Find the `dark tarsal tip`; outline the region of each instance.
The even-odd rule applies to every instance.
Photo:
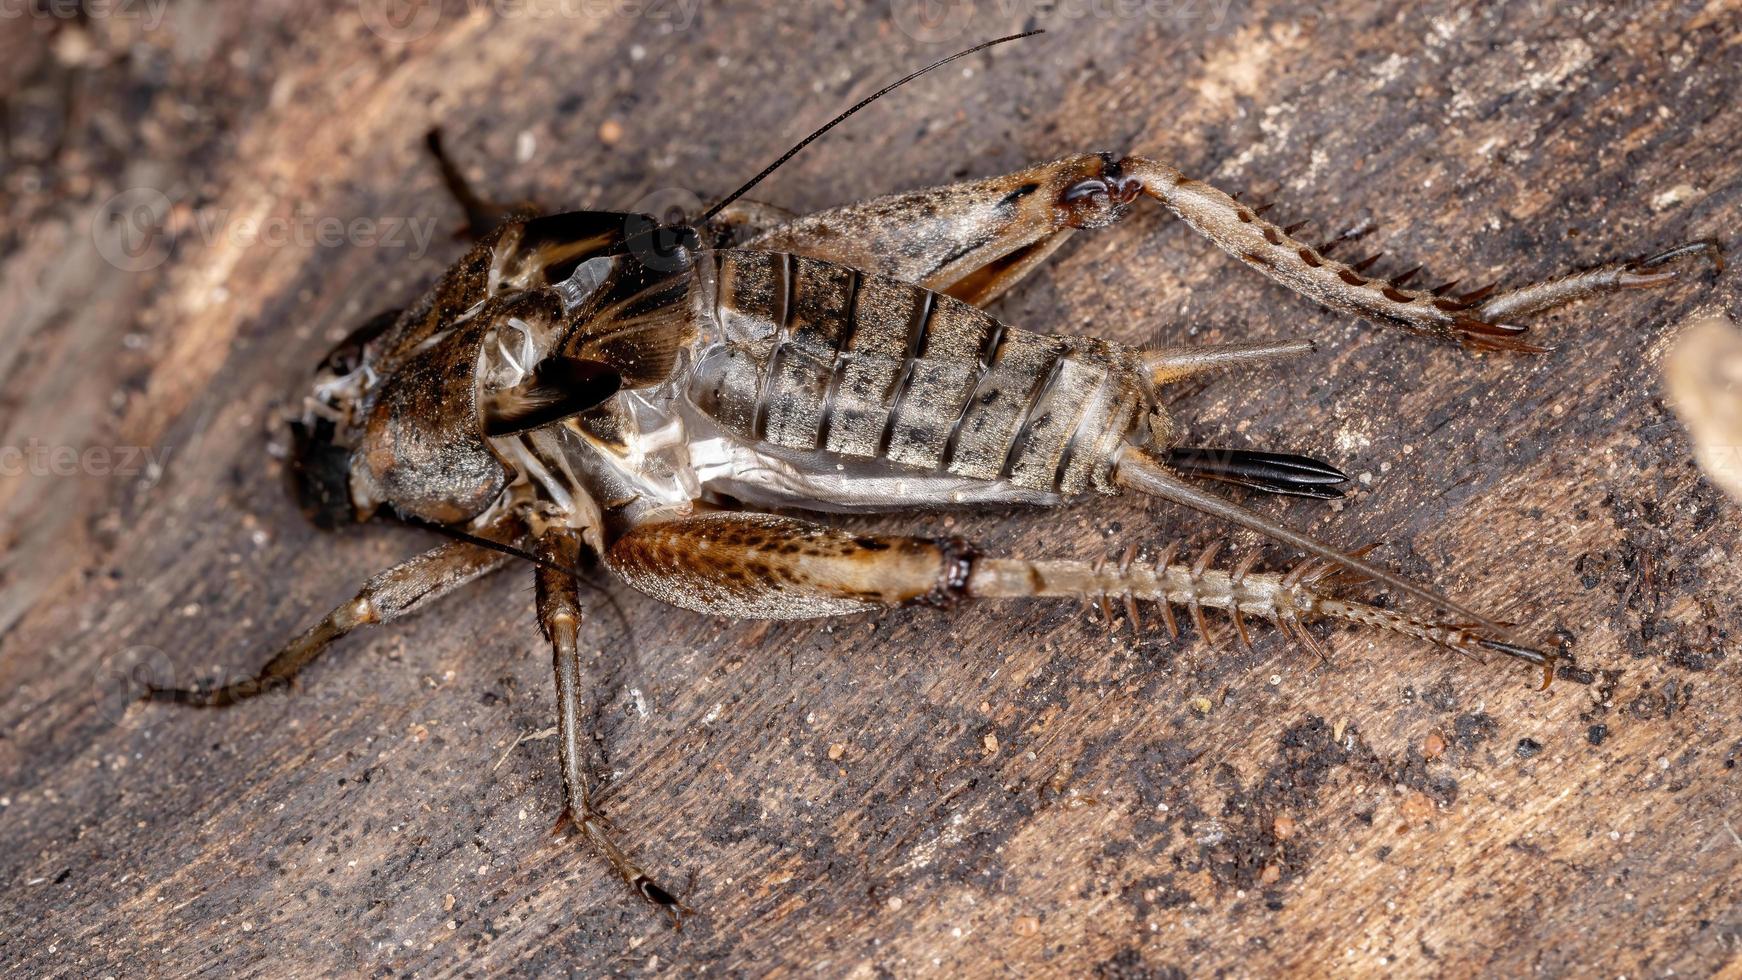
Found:
[[[1651,268],[1668,262],[1685,255],[1703,252],[1710,256],[1716,272],[1721,274],[1725,268],[1722,244],[1716,238],[1706,238],[1688,242],[1663,251],[1634,263],[1635,268]]]
[[[1531,648],[1490,639],[1478,639],[1477,643],[1484,648],[1523,660],[1529,663],[1540,666],[1553,663],[1559,659],[1559,654],[1547,653]]]
[[[1503,323],[1491,323],[1484,321],[1472,319],[1459,319],[1456,324],[1457,328],[1464,332],[1486,336],[1503,337],[1517,336],[1527,332],[1528,328],[1522,325]]]
[[[645,877],[640,877],[636,884],[637,891],[646,899],[658,905],[668,908],[677,908],[681,906],[676,898],[660,886]]]

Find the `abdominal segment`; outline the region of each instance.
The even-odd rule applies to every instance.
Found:
[[[1074,496],[1090,489],[1109,489],[1113,455],[1147,409],[1148,397],[1133,350],[1099,341],[1045,335],[1011,328],[972,306],[917,286],[786,253],[715,251],[717,341],[700,353],[689,383],[689,400],[726,433],[800,465],[883,477],[926,476],[960,494],[962,483],[997,484],[1015,496]]]

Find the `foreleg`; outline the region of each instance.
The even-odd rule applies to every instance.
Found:
[[[324,653],[331,644],[359,627],[390,622],[443,598],[461,586],[501,566],[509,559],[503,554],[462,542],[449,542],[383,572],[370,579],[359,592],[274,655],[258,672],[248,679],[215,688],[148,688],[146,698],[200,707],[225,707],[289,685],[300,671]]]

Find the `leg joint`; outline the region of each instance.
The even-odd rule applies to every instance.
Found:
[[[959,537],[940,537],[932,541],[942,559],[937,582],[929,592],[913,600],[914,603],[943,608],[952,607],[967,595],[969,582],[978,553],[970,543]]]

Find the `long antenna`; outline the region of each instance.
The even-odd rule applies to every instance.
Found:
[[[750,180],[709,208],[695,223],[702,224],[718,215],[722,210],[743,195],[814,141],[857,112],[884,95],[920,76],[967,56],[1000,44],[1041,34],[1045,31],[1038,29],[989,40],[932,63],[878,90],[838,115],[794,146]]]

